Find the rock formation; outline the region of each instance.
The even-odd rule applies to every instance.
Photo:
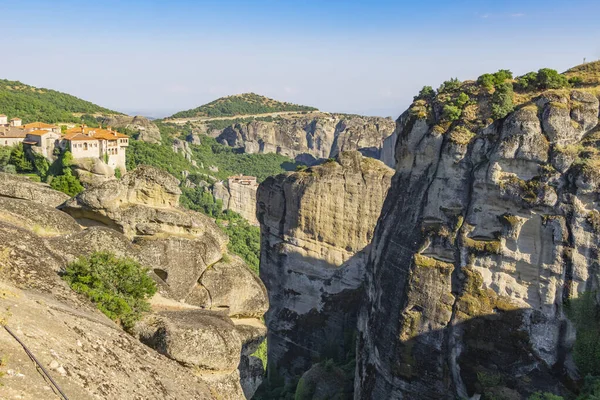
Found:
[[[390,183],[393,171],[378,161],[354,151],[340,153],[337,159],[299,172],[283,174],[268,179],[260,185],[258,193],[258,218],[261,224],[261,277],[268,290],[271,307],[265,318],[268,328],[269,370],[288,379],[299,377],[310,368],[316,358],[342,358],[353,348],[352,335],[356,325],[356,313],[362,294],[361,286],[363,281],[366,251]]]
[[[74,159],[71,168],[75,176],[87,187],[91,187],[96,186],[106,181],[114,178],[115,174],[115,170],[98,158],[85,158],[81,159]]]
[[[376,158],[380,157],[383,140],[394,131],[394,121],[388,118],[355,116],[321,113],[312,114],[281,117],[271,121],[256,120],[248,123],[236,123],[222,130],[210,132],[220,143],[243,149],[247,153],[278,153],[309,164],[313,163],[317,160],[335,157],[339,152],[349,150],[358,150],[365,155]]]
[[[100,122],[105,126],[109,126],[115,128],[125,128],[134,131],[138,135],[136,140],[139,140],[151,143],[161,143],[161,137],[160,132],[156,124],[141,116],[133,116],[135,117],[120,115],[113,115],[105,118]]]
[[[37,203],[55,207],[67,201],[70,197],[63,193],[51,189],[49,185],[32,182],[29,178],[17,175],[4,173],[0,173],[0,196],[14,198],[30,200]]]
[[[250,398],[264,372],[255,370],[248,349],[255,349],[265,337],[265,329],[259,319],[268,307],[266,289],[240,259],[226,254],[227,238],[209,217],[178,208],[179,182],[170,175],[151,167],[140,167],[118,180],[108,181],[83,193],[61,205],[61,211],[28,199],[35,192],[51,191],[42,185],[31,183],[28,191],[4,190],[10,197],[0,196],[0,283],[10,293],[18,293],[16,297],[0,295],[0,306],[17,306],[19,310],[8,321],[49,364],[55,366],[61,383],[74,398],[212,398],[237,400],[245,397],[240,382],[248,385],[244,389]],[[92,254],[97,251],[107,251],[135,259],[151,269],[160,289],[152,302],[153,310],[133,329],[138,338],[157,350],[153,351],[122,331],[87,302],[76,296],[57,274],[78,257]],[[0,397],[20,394],[26,398],[41,398],[45,382],[41,379],[29,389],[14,375],[0,390]],[[25,359],[19,348],[7,338],[0,336],[0,344],[6,344],[15,357],[14,368],[25,369],[16,359]],[[31,381],[36,370],[29,366]],[[34,301],[40,303],[29,310]]]
[[[258,221],[256,218],[256,196],[258,185],[255,179],[247,184],[243,184],[230,177],[226,186],[223,182],[218,182],[213,185],[213,196],[218,200],[223,201],[223,210],[230,210],[239,214],[253,225],[258,225]]]
[[[359,315],[355,399],[454,399],[482,395],[486,398],[525,398],[537,391],[565,394],[578,378],[571,351],[575,337],[574,326],[565,314],[565,302],[587,291],[598,290],[600,281],[597,266],[597,248],[600,242],[598,193],[600,181],[597,148],[600,139],[598,98],[584,90],[556,90],[533,95],[504,118],[485,121],[491,110],[490,96],[482,91],[457,122],[448,121],[442,107],[461,92],[473,94],[480,90],[467,83],[457,91],[441,93],[436,98],[416,101],[398,121],[395,152],[396,172],[375,232],[366,272],[366,298]]]

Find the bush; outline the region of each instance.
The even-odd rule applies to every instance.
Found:
[[[581,77],[577,76],[574,76],[568,79],[568,81],[569,85],[575,87],[579,87],[583,85],[583,80]]]
[[[569,80],[565,76],[560,74],[555,70],[547,68],[543,68],[537,72],[530,72],[518,78],[516,86],[518,90],[524,91],[541,90],[566,88],[570,86]]]
[[[251,225],[247,221],[237,214],[228,211],[227,214],[230,215],[235,214],[237,219],[230,219],[228,224],[223,228],[229,238],[228,250],[240,256],[248,265],[253,272],[257,275],[259,274],[260,252],[260,228]]]
[[[468,103],[470,99],[468,95],[466,93],[462,92],[461,92],[457,98],[455,103],[457,107],[461,108],[462,109]]]
[[[600,307],[595,303],[596,292],[586,292],[576,299],[571,300],[568,305],[567,314],[575,325],[577,331],[573,354],[575,362],[581,375],[585,375],[600,376],[600,341],[597,340],[600,335]]]
[[[122,173],[120,168],[116,167],[118,168],[115,168],[114,174],[117,179],[120,179],[122,177]]]
[[[42,155],[37,153],[34,153],[34,159],[33,163],[35,170],[35,171],[40,178],[41,180],[45,181],[47,177],[50,166],[47,159]]]
[[[462,114],[462,110],[458,107],[453,105],[446,104],[443,109],[443,118],[449,121],[454,121],[459,120]]]
[[[414,97],[414,101],[421,99],[425,100],[429,100],[435,97],[435,90],[430,86],[424,86],[420,91],[418,95]]]
[[[513,97],[514,94],[513,89],[513,85],[509,82],[505,82],[498,86],[492,97],[492,117],[495,119],[503,118],[511,112],[512,112],[514,108]]]
[[[540,392],[536,392],[536,393],[529,397],[528,400],[563,400],[563,397],[555,395],[551,393],[546,392],[544,393]]]
[[[53,189],[63,192],[71,196],[75,196],[83,191],[84,189],[79,180],[73,175],[69,174],[70,175],[62,175],[52,178],[50,185]]]
[[[438,93],[446,92],[455,90],[459,88],[460,88],[461,82],[461,81],[456,78],[451,78],[450,80],[443,82],[439,89],[438,88]]]
[[[493,74],[486,73],[482,75],[478,78],[477,83],[482,86],[489,90],[493,89],[493,88],[503,84],[508,80],[513,78],[513,73],[509,70],[500,70]]]
[[[1,168],[2,172],[12,174],[16,174],[17,172],[16,168],[15,166],[11,164],[6,164],[8,165],[5,165]]]
[[[155,283],[148,274],[148,270],[135,261],[129,258],[119,258],[108,252],[97,252],[88,257],[82,257],[68,265],[63,277],[69,284],[73,290],[85,295],[96,304],[99,310],[112,319],[120,323],[126,329],[131,329],[140,318],[143,312],[149,310],[148,300],[157,290]]]
[[[537,89],[558,89],[569,86],[569,83],[566,77],[560,74],[555,70],[547,68],[543,68],[538,71],[537,76]]]

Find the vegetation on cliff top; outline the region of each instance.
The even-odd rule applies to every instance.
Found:
[[[86,257],[81,257],[74,262],[68,265],[63,277],[76,292],[86,295],[89,299],[97,305],[98,309],[110,318],[121,323],[125,329],[130,329],[141,318],[142,312],[149,311],[150,307],[147,300],[157,291],[156,284],[148,274],[149,270],[130,258],[119,258],[108,252],[98,252]]]
[[[171,118],[213,117],[260,114],[274,112],[303,111],[316,111],[317,108],[284,102],[282,102],[252,93],[245,93],[243,94],[223,97],[196,108],[179,112],[171,116]]]
[[[0,80],[0,113],[5,114],[10,118],[18,117],[22,119],[24,123],[39,121],[50,123],[63,122],[80,122],[82,117],[73,114],[121,114],[119,113],[99,106],[71,95],[53,90],[41,88],[37,88],[17,81]]]

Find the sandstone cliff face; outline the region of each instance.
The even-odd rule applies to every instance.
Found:
[[[151,143],[160,143],[161,139],[160,132],[156,124],[144,117],[140,116],[126,116],[115,115],[105,118],[101,121],[104,126],[110,126],[114,128],[126,128],[134,131],[138,133],[137,139],[143,141]]]
[[[223,210],[230,210],[239,214],[253,225],[258,225],[258,221],[256,217],[256,201],[258,186],[257,184],[241,185],[243,184],[230,184],[226,187],[222,182],[218,182],[213,185],[213,196],[217,199],[223,201]]]
[[[571,355],[575,331],[564,310],[565,301],[598,288],[597,249],[600,242],[598,193],[600,181],[597,165],[599,99],[584,91],[550,91],[522,105],[507,117],[475,129],[461,123],[445,123],[435,105],[420,103],[426,112],[409,112],[397,121],[396,172],[372,241],[366,275],[366,299],[360,313],[355,398],[368,399],[443,399],[466,398],[479,394],[491,399],[498,388],[487,388],[481,376],[495,376],[514,398],[524,398],[538,390],[562,393],[577,375]]]
[[[357,152],[343,152],[333,161],[299,172],[284,174],[268,179],[260,185],[258,193],[258,218],[261,224],[261,277],[268,290],[271,306],[265,318],[268,328],[269,370],[287,378],[298,377],[310,368],[316,358],[344,356],[352,346],[352,336],[356,323],[356,313],[360,299],[364,272],[365,250],[371,239],[374,227],[390,183],[392,171],[377,160],[363,157]]]
[[[265,337],[264,327],[259,319],[268,307],[266,291],[262,283],[239,258],[226,255],[227,238],[211,219],[200,214],[178,208],[179,181],[162,171],[149,167],[142,167],[117,180],[109,181],[83,193],[61,205],[61,211],[29,200],[32,190],[50,190],[41,185],[25,192],[7,191],[11,197],[0,196],[0,282],[12,296],[0,295],[0,306],[19,307],[9,323],[27,337],[29,344],[44,355],[44,362],[60,363],[61,382],[75,398],[212,398],[236,400],[251,396],[264,371],[252,369],[249,348],[256,348]],[[78,257],[89,255],[97,251],[108,251],[120,256],[134,258],[151,269],[160,291],[151,301],[153,310],[134,329],[135,336],[166,357],[161,356],[122,331],[87,302],[74,294],[57,274]],[[15,375],[0,391],[25,398],[42,398],[44,380],[30,388],[19,383],[20,376]],[[18,360],[19,349],[7,338],[1,338]],[[26,367],[16,362],[12,366],[18,369]],[[40,303],[29,311],[29,303]],[[46,343],[57,347],[48,351]]]
[[[298,116],[291,118],[283,118],[272,121],[255,121],[248,123],[232,125],[219,132],[211,133],[216,136],[219,142],[238,148],[243,148],[246,153],[276,153],[288,156],[302,162],[311,163],[318,159],[335,157],[340,151],[358,150],[365,155],[375,158],[379,158],[383,140],[393,132],[395,124],[391,119],[377,117],[347,116],[335,114],[318,113],[314,115]]]

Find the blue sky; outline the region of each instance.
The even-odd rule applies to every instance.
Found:
[[[130,113],[159,116],[194,107],[225,95],[251,91],[281,100],[315,106],[325,111],[356,113],[397,117],[410,103],[413,95],[424,85],[437,86],[447,78],[474,79],[482,73],[508,67],[517,75],[546,66],[562,71],[587,59],[600,59],[600,2],[596,0],[494,1],[483,0],[371,1],[338,0],[254,1],[120,1],[0,0],[3,19],[0,29],[0,45],[5,55],[0,62],[0,77],[67,92],[107,107]]]

